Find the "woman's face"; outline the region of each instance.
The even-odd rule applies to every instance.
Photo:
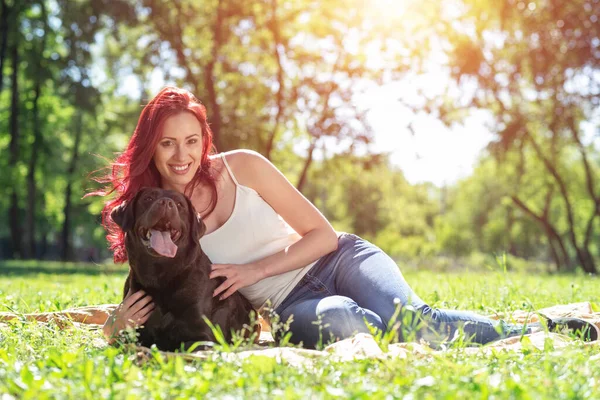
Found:
[[[188,112],[181,112],[181,113],[168,117],[165,121],[162,129],[161,138],[154,152],[153,160],[161,176],[162,187],[166,189],[173,189],[183,193],[186,185],[191,181],[200,166],[202,154],[202,132],[200,123],[192,113]]]

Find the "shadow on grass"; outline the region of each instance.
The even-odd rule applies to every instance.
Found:
[[[101,264],[81,262],[67,262],[51,261],[29,260],[7,260],[5,261],[0,261],[0,277],[5,276],[21,276],[41,274],[56,275],[72,275],[76,274],[87,275],[125,275],[128,271],[128,264],[121,265],[109,264]]]

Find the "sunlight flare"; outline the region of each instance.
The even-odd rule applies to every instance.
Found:
[[[377,12],[383,16],[387,16],[396,17],[406,14],[410,1],[402,0],[374,0],[373,5]]]

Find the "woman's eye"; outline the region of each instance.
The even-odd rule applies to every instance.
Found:
[[[163,147],[167,147],[173,144],[172,143],[171,141],[163,141],[165,142],[161,142],[161,144]]]
[[[195,144],[199,141],[196,139],[190,139],[188,142],[188,144]]]

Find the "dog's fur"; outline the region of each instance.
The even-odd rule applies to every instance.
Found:
[[[204,315],[215,325],[220,327],[227,341],[231,340],[231,331],[241,331],[244,327],[246,336],[258,327],[250,327],[251,304],[238,291],[223,301],[213,296],[213,291],[223,282],[223,278],[209,279],[211,263],[200,247],[199,241],[207,229],[189,199],[180,193],[156,188],[145,188],[138,192],[133,200],[117,207],[111,212],[111,217],[125,233],[125,243],[130,266],[130,271],[124,286],[124,298],[130,288],[132,292],[143,290],[151,296],[156,307],[143,327],[139,329],[139,342],[146,347],[155,343],[160,350],[172,350],[189,347],[197,341],[215,341],[215,337],[203,318]],[[151,246],[146,234],[151,228],[160,231],[169,231],[178,251],[173,258],[160,255]]]

